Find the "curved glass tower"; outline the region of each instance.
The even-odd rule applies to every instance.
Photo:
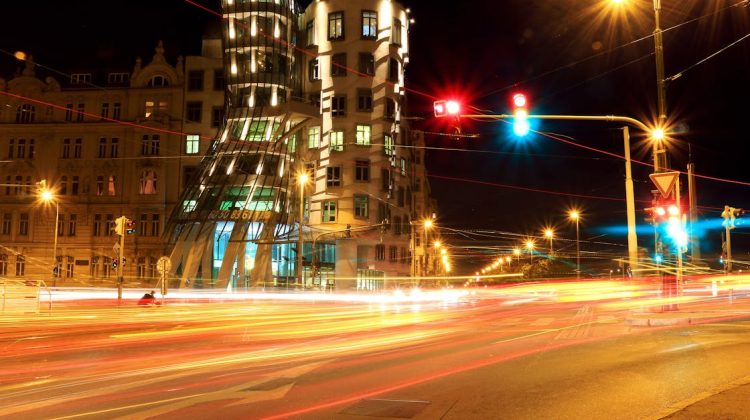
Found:
[[[301,95],[298,59],[295,55],[298,7],[293,0],[256,1],[242,0],[223,0],[223,41],[226,82],[225,121],[172,215],[167,231],[174,247],[171,255],[173,274],[183,279],[182,285],[197,281],[205,287],[224,287],[230,284],[241,286],[257,285],[295,277],[294,252],[291,246],[298,234],[297,211],[300,199],[295,177],[300,170],[296,164],[297,134],[310,118],[316,118],[317,109],[293,99]]]

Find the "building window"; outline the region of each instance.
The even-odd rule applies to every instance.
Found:
[[[158,214],[152,214],[151,217],[151,236],[159,236],[160,234],[160,215]]]
[[[169,82],[167,78],[165,76],[161,75],[154,75],[149,81],[147,85],[150,87],[164,87],[169,86]]]
[[[65,159],[69,159],[70,157],[71,141],[69,138],[65,138],[64,140],[63,138],[62,158]]]
[[[333,96],[331,99],[331,111],[332,117],[342,117],[346,115],[346,96]]]
[[[144,213],[140,213],[139,226],[139,234],[142,236],[147,236],[148,232],[148,214]]]
[[[66,278],[72,278],[74,274],[75,261],[73,256],[67,256],[66,259]]]
[[[17,156],[18,159],[23,159],[25,158],[26,146],[26,140],[24,139],[19,139],[18,141]]]
[[[385,134],[384,137],[384,154],[387,156],[393,156],[394,152],[394,145],[393,138],[390,134]]]
[[[14,139],[10,139],[9,142],[8,155],[8,159],[13,159],[15,148],[15,141]]]
[[[355,165],[355,181],[368,182],[370,181],[370,162],[366,160],[356,160]]]
[[[198,101],[193,102],[187,102],[186,109],[186,117],[188,122],[194,122],[198,123],[202,121],[202,102]]]
[[[73,157],[77,159],[80,159],[82,155],[82,139],[78,137],[75,141],[73,153]]]
[[[185,146],[185,154],[199,154],[199,142],[200,136],[196,134],[186,135]]]
[[[224,70],[222,69],[215,69],[213,72],[213,90],[216,91],[220,91],[224,90],[225,86]]]
[[[340,152],[344,150],[344,131],[340,130],[330,131],[330,138],[329,142],[330,150],[336,152]]]
[[[130,80],[129,79],[129,73],[124,72],[121,72],[117,73],[109,73],[108,76],[108,80],[107,80],[109,84],[120,84],[125,83]]]
[[[78,103],[77,106],[77,110],[76,121],[81,123],[84,119],[85,108],[85,104],[83,103]]]
[[[78,195],[79,191],[79,176],[72,176],[71,181],[71,195]]]
[[[311,104],[320,111],[321,101],[321,94],[319,93],[313,93],[309,95],[310,101]]]
[[[3,214],[2,227],[2,235],[9,235],[11,234],[12,224],[12,213],[5,213]]]
[[[121,109],[121,105],[119,102],[115,102],[113,105],[112,114],[112,118],[115,120],[119,120],[120,118]]]
[[[150,135],[143,135],[142,140],[142,145],[141,156],[155,156],[159,155],[160,151],[160,135],[156,134]]]
[[[99,174],[96,178],[96,196],[100,196],[104,195],[104,176],[100,175]]]
[[[194,166],[185,166],[183,169],[183,188],[187,188],[187,187],[190,183],[197,172],[197,168]]]
[[[319,61],[316,57],[316,59],[311,59],[308,63],[308,72],[309,80],[311,81],[315,81],[320,79],[320,74]]]
[[[100,114],[103,119],[107,119],[109,116],[109,103],[102,103],[101,109],[101,113]]]
[[[22,104],[17,108],[16,119],[16,123],[33,123],[35,119],[35,107],[30,104]]]
[[[331,71],[330,73],[332,77],[339,77],[346,76],[347,70],[346,68],[347,64],[347,53],[338,53],[332,55],[331,62]]]
[[[373,108],[373,95],[371,89],[358,89],[358,93],[357,110],[360,112],[371,112]]]
[[[306,23],[306,46],[311,46],[316,45],[315,33],[314,28],[314,20],[312,20]]]
[[[394,246],[389,246],[389,262],[395,263],[396,261],[397,263],[398,253],[398,247]]]
[[[20,213],[18,234],[21,236],[26,236],[28,235],[29,227],[29,214],[27,213]]]
[[[358,63],[358,69],[361,74],[373,76],[374,72],[375,64],[373,55],[369,53],[360,53]]]
[[[394,235],[401,235],[401,228],[402,230],[401,221],[401,217],[396,215],[393,219],[393,225]]]
[[[320,127],[311,127],[308,131],[308,149],[317,149],[320,145]]]
[[[380,261],[384,261],[385,259],[385,245],[381,244],[377,244],[375,247],[375,260]]]
[[[75,214],[71,214],[69,215],[68,226],[68,236],[76,236],[77,220],[77,215]]]
[[[323,204],[322,223],[335,223],[337,219],[337,201],[324,201]]]
[[[0,276],[7,276],[8,262],[8,255],[6,254],[0,254]]]
[[[391,42],[397,45],[401,45],[402,41],[402,27],[401,22],[398,18],[393,20],[392,33]]]
[[[66,108],[65,121],[68,122],[72,122],[73,120],[73,104],[69,103],[70,104],[66,104]]]
[[[371,145],[371,126],[364,124],[356,124],[356,145],[369,146]]]
[[[344,12],[334,12],[328,14],[328,40],[343,40],[345,36],[344,27]]]
[[[373,11],[362,11],[362,38],[371,39],[376,39],[378,27],[377,22],[377,12]]]
[[[402,176],[406,176],[407,172],[407,163],[406,159],[402,157],[401,159],[400,157],[400,164],[401,174]]]
[[[96,237],[97,236],[104,236],[104,233],[102,229],[102,214],[95,214],[94,217],[94,222],[92,228],[92,235]]]
[[[141,172],[140,180],[139,185],[139,194],[146,195],[151,195],[157,193],[157,175],[155,171],[150,170],[146,170]]]
[[[116,158],[118,157],[119,145],[119,139],[117,138],[112,138],[111,141],[111,146],[110,157],[112,158]]]
[[[144,108],[144,115],[146,119],[153,116],[155,117],[167,112],[168,110],[168,103],[165,101],[146,101]]]
[[[381,169],[381,187],[382,191],[389,191],[390,189],[390,170],[386,169],[382,168],[384,169]]]
[[[70,83],[73,84],[86,84],[91,82],[91,73],[80,73],[76,74],[71,74],[70,79]]]
[[[388,120],[393,120],[395,119],[396,107],[396,103],[394,99],[390,98],[386,98],[385,105],[385,107],[384,118]]]
[[[216,106],[212,107],[211,116],[211,127],[216,128],[220,127],[224,120],[224,106]]]
[[[326,168],[327,172],[326,183],[327,187],[337,187],[341,186],[341,166],[330,166]]]
[[[199,91],[203,90],[204,84],[204,70],[192,70],[188,72],[188,91]]]
[[[98,153],[98,158],[106,158],[107,145],[107,141],[106,138],[100,138],[99,140]]]
[[[18,254],[20,255],[16,255],[16,266],[15,275],[18,276],[24,276],[25,272],[25,256]]]
[[[115,222],[114,223],[114,218],[112,214],[106,214],[105,219],[106,221],[104,227],[103,236],[112,236],[114,232]]]
[[[358,218],[369,218],[369,203],[368,196],[364,195],[355,195],[353,199],[354,201],[354,216]]]
[[[398,60],[394,58],[390,58],[389,60],[388,75],[388,81],[395,82],[393,83],[398,82],[399,70],[399,64]]]
[[[401,249],[400,247],[400,262],[403,264],[409,263],[410,259],[410,256],[408,251],[406,248],[402,247]]]
[[[399,207],[404,207],[405,201],[405,192],[403,187],[399,186],[397,192],[398,192],[397,197],[397,203]]]

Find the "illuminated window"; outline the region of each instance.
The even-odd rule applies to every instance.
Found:
[[[335,151],[339,152],[344,150],[344,131],[337,130],[335,131],[331,131],[330,136],[329,146],[331,151]]]
[[[364,124],[356,124],[356,144],[358,145],[367,146],[371,145],[371,126]]]
[[[335,223],[337,220],[337,201],[323,201],[322,223]]]
[[[393,138],[390,134],[385,134],[384,137],[384,154],[387,156],[392,156],[394,153],[394,145]]]
[[[199,154],[199,142],[200,136],[196,134],[191,134],[186,136],[185,151],[186,154]]]
[[[195,210],[197,206],[197,200],[184,200],[183,203],[183,211],[186,212],[191,212]]]
[[[373,11],[362,11],[362,38],[373,39],[377,38],[377,12]]]
[[[369,218],[369,201],[368,196],[364,195],[356,195],[353,197],[354,203],[354,216],[358,218]]]
[[[344,28],[344,12],[334,12],[328,14],[328,40],[343,40],[345,35]]]
[[[320,145],[320,127],[311,127],[308,131],[308,149],[317,149]]]
[[[141,172],[140,180],[139,185],[139,194],[146,195],[152,195],[157,193],[157,175],[155,171],[151,170],[146,170]]]
[[[100,196],[104,195],[104,190],[105,192],[104,185],[104,176],[100,175],[99,174],[96,178],[96,196]]]

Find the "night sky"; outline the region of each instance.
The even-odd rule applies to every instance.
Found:
[[[654,121],[656,98],[652,12],[650,0],[631,0],[626,13],[614,13],[604,0],[474,0],[467,2],[407,2],[416,21],[411,30],[411,60],[406,72],[411,116],[426,118],[415,125],[428,132],[449,132],[446,122],[431,118],[433,98],[458,97],[468,106],[491,113],[510,113],[510,95],[521,90],[529,96],[532,113],[630,116],[646,121]],[[457,139],[427,134],[428,147],[471,150],[428,150],[427,159],[433,193],[439,204],[438,223],[457,229],[483,229],[538,235],[544,225],[557,225],[560,236],[575,235],[564,217],[568,207],[580,207],[586,215],[582,237],[618,243],[624,254],[625,235],[603,228],[625,225],[625,201],[555,195],[548,192],[619,199],[624,197],[624,161],[533,133],[524,139],[513,137],[509,123],[461,121],[462,132],[481,134],[478,138]],[[750,33],[750,8],[729,7],[740,0],[663,0],[663,29],[684,24],[664,33],[666,77],[688,70],[667,86],[668,113],[673,124],[671,166],[684,171],[690,157],[699,174],[748,182],[745,127],[750,78],[750,39],[744,40],[702,64],[694,64]],[[136,56],[149,60],[158,39],[164,40],[168,58],[199,53],[201,35],[218,29],[219,18],[179,0],[81,0],[74,2],[15,2],[5,5],[0,33],[0,49],[9,52],[24,50],[34,55],[36,62],[65,72],[105,63],[109,67],[132,68]],[[544,121],[533,128],[576,143],[622,155],[621,127],[613,123]],[[750,186],[698,179],[698,194],[702,217],[717,218],[724,204],[750,208]],[[637,200],[650,201],[649,166],[633,165]],[[633,159],[650,162],[651,157],[642,135],[632,128]],[[0,54],[0,75],[8,80],[18,65],[10,55]],[[714,228],[704,243],[705,252],[719,254],[719,228]],[[736,229],[735,253],[746,254],[742,229]],[[638,202],[638,223],[643,224],[645,202]],[[201,0],[206,7],[219,11],[219,1]],[[544,190],[548,193],[518,190],[509,186]],[[473,183],[467,180],[506,185],[502,187]],[[644,233],[641,246],[647,245]]]

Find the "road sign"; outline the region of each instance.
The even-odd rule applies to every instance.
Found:
[[[671,194],[675,184],[678,178],[680,173],[676,171],[670,172],[663,172],[651,174],[649,176],[661,194],[664,198],[668,198]]]
[[[119,252],[120,247],[119,242],[116,242],[113,246],[113,251],[115,252]]]

